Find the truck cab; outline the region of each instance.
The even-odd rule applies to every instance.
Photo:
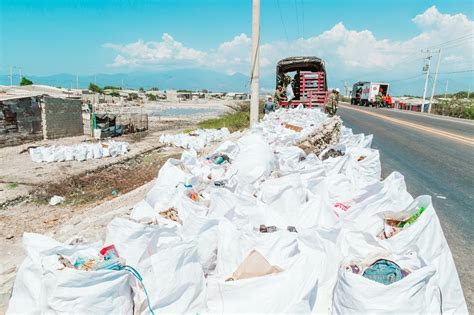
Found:
[[[285,91],[280,99],[277,100],[280,106],[287,107],[295,106],[302,104],[309,107],[321,105],[325,105],[328,94],[325,65],[324,61],[320,58],[308,56],[302,56],[298,57],[291,57],[280,60],[277,64],[276,71],[276,88],[281,87]],[[294,96],[292,99],[287,91],[291,91]]]
[[[354,83],[352,88],[351,95],[351,104],[355,105],[359,105],[361,103],[362,89],[365,83],[370,83],[368,82],[359,81],[359,82]]]

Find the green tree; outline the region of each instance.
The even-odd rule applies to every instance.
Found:
[[[122,90],[122,89],[121,87],[113,86],[104,86],[103,90]]]
[[[148,90],[150,91],[159,91],[159,88],[157,87],[153,87]]]
[[[140,87],[139,90],[139,92],[144,93],[145,91],[143,87]]]
[[[156,101],[158,100],[157,96],[156,96],[153,94],[146,94],[147,97],[149,101]]]
[[[34,83],[32,81],[23,76],[20,83],[20,86],[24,86],[31,85]]]
[[[91,82],[89,85],[89,90],[96,93],[103,93],[103,91],[98,85]]]
[[[115,90],[111,92],[110,93],[109,95],[113,97],[120,97],[120,93],[117,91]]]

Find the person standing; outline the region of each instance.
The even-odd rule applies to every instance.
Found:
[[[337,108],[337,100],[338,98],[336,89],[333,89],[329,95],[326,104],[326,111],[330,117],[334,116],[336,114]]]
[[[272,97],[270,96],[269,95],[266,102],[265,100],[264,107],[264,113],[267,114],[268,114],[275,111],[275,107],[276,107],[275,103],[272,101]]]
[[[281,105],[281,101],[284,100],[285,96],[285,91],[281,85],[278,85],[277,89],[276,89],[274,97],[275,103],[279,106]]]

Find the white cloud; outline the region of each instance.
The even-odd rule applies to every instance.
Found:
[[[124,45],[108,43],[104,44],[103,47],[113,49],[119,53],[110,66],[117,67],[130,66],[128,67],[151,66],[165,66],[173,63],[180,62],[184,64],[198,65],[202,63],[207,53],[191,48],[185,47],[182,43],[175,40],[171,35],[164,33],[160,41],[158,42],[153,41],[145,42],[141,39],[136,42]]]
[[[442,67],[444,71],[473,68],[474,38],[474,23],[465,14],[443,14],[434,6],[414,17],[412,21],[420,30],[419,34],[406,40],[379,39],[369,30],[350,30],[341,22],[321,34],[306,38],[300,38],[288,43],[282,40],[264,43],[260,45],[260,63],[263,75],[273,73],[276,62],[282,58],[297,55],[314,55],[324,59],[329,70],[341,77],[356,76],[362,73],[376,72],[393,73],[393,77],[404,75],[409,76],[421,72],[422,58],[421,49],[430,47],[435,48],[444,43],[441,47],[443,51]],[[160,42],[145,42],[141,40],[125,45],[107,44],[103,45],[118,52],[112,65],[118,67],[161,66],[190,66],[213,69],[227,73],[250,73],[250,59],[251,39],[244,33],[237,35],[230,41],[221,43],[217,48],[206,52],[186,47],[165,33]]]

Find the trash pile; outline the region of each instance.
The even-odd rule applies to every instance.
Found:
[[[220,129],[198,129],[193,131],[189,133],[173,134],[165,134],[161,135],[159,140],[160,142],[168,145],[172,145],[186,149],[193,149],[199,151],[213,142],[221,141],[229,136],[231,134],[227,128],[222,128]]]
[[[29,153],[32,161],[39,163],[43,162],[45,163],[69,161],[75,160],[82,161],[93,159],[99,159],[105,157],[114,157],[128,153],[129,148],[129,144],[125,142],[110,141],[106,142],[92,143],[82,143],[72,146],[61,146],[39,147],[29,149]]]
[[[403,176],[395,171],[382,181],[379,152],[370,148],[372,136],[355,135],[337,119],[330,119],[318,109],[299,108],[287,110],[281,109],[268,115],[236,141],[224,141],[208,156],[198,157],[195,150],[184,151],[180,159],[169,159],[160,170],[154,185],[143,200],[135,205],[128,219],[116,218],[109,223],[105,243],[60,244],[44,236],[26,233],[23,240],[28,255],[18,271],[8,313],[76,312],[121,313],[169,313],[316,313],[336,314],[357,313],[468,313],[452,256],[429,196],[412,197],[407,191]],[[123,269],[80,269],[89,261],[85,257],[93,257],[96,266],[107,259],[96,256],[105,245],[114,247],[111,257],[119,256],[136,274]],[[297,145],[306,141],[315,147],[307,153]],[[61,263],[58,255],[65,257],[73,267]],[[315,131],[330,131],[321,138]],[[324,159],[317,157],[325,152]]]

